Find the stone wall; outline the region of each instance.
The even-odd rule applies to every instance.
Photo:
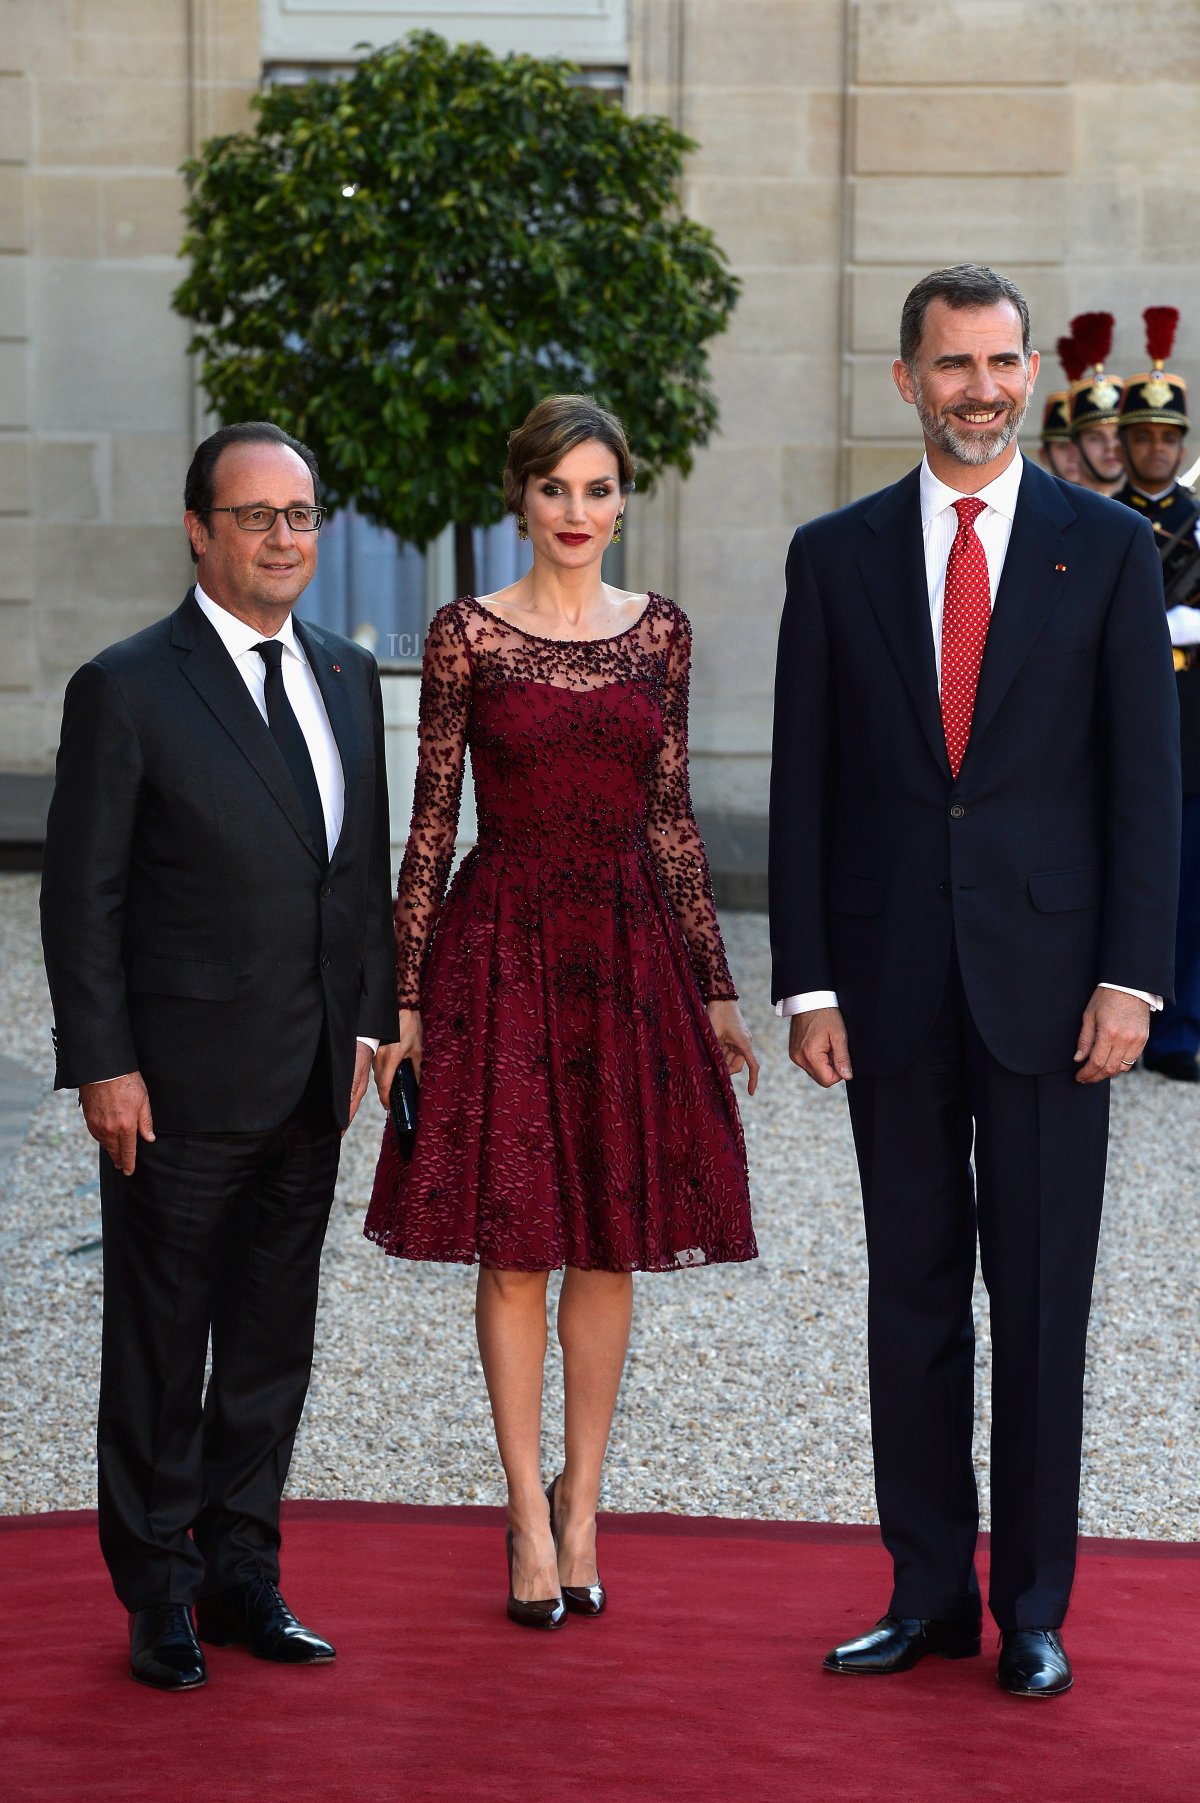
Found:
[[[1107,307],[1117,314],[1116,370],[1142,368],[1141,307],[1164,301],[1184,308],[1176,369],[1200,382],[1200,134],[1194,91],[1200,72],[1200,10],[1192,0],[1115,7],[1106,0],[700,0],[605,0],[587,14],[616,62],[625,20],[632,108],[667,113],[700,143],[688,165],[684,205],[716,230],[745,286],[732,328],[712,354],[722,428],[689,475],[629,510],[627,581],[673,592],[697,621],[693,724],[695,793],[702,806],[758,814],[765,808],[774,644],[787,542],[794,523],[892,479],[917,458],[915,419],[894,394],[889,372],[901,299],[914,278],[936,264],[980,256],[1010,272],[1029,292],[1038,344],[1049,353],[1072,312]],[[329,34],[354,12],[338,0],[308,10],[230,0],[0,0],[0,632],[0,769],[48,768],[64,677],[96,647],[162,613],[189,578],[179,519],[182,469],[203,423],[185,350],[186,330],[167,304],[178,275],[180,160],[210,134],[242,124],[269,45],[300,63],[352,54]],[[373,4],[377,42],[451,12]],[[462,0],[453,16],[524,30],[522,9]],[[537,10],[537,31],[567,30],[572,7]]]
[[[1047,359],[1042,390],[1062,385],[1053,345],[1075,312],[1103,308],[1117,315],[1113,368],[1123,374],[1146,368],[1141,311],[1148,303],[1175,303],[1184,311],[1177,368],[1200,376],[1200,305],[1198,301],[1200,136],[1194,89],[1200,70],[1200,10],[1188,0],[1130,7],[1009,0],[860,0],[852,14],[848,203],[850,213],[848,354],[851,394],[846,493],[862,493],[906,465],[908,453],[888,448],[888,441],[911,437],[912,419],[888,380],[900,300],[909,284],[932,266],[973,257],[989,261],[1018,280],[1030,300],[1036,341]]]
[[[62,686],[72,670],[100,647],[162,615],[182,594],[191,569],[181,528],[181,482],[200,421],[184,325],[169,309],[182,233],[180,163],[204,137],[241,126],[260,71],[257,7],[238,0],[0,0],[0,631],[5,652],[0,664],[0,769],[47,769],[57,741]]]
[[[715,344],[711,361],[721,409],[720,436],[699,455],[690,478],[629,511],[627,581],[672,591],[696,623],[692,721],[694,795],[699,806],[765,813],[774,644],[787,542],[796,520],[835,505],[841,424],[840,361],[844,27],[842,0],[745,0],[735,9],[718,0],[670,0],[638,7],[631,49],[632,105],[671,116],[700,146],[688,164],[684,201],[687,211],[714,229],[744,286],[729,334]]]
[[[913,413],[898,398],[890,377],[901,301],[914,279],[937,265],[985,259],[1014,277],[1030,297],[1036,341],[1048,359],[1041,390],[1060,385],[1053,345],[1075,311],[1105,308],[1118,316],[1113,368],[1126,374],[1145,367],[1141,308],[1173,302],[1184,310],[1176,368],[1200,385],[1200,117],[1194,100],[1200,69],[1200,10],[1189,0],[1123,7],[1091,0],[744,0],[646,0],[634,9],[631,60],[634,107],[668,113],[702,144],[690,163],[685,205],[716,230],[745,286],[741,305],[714,358],[722,431],[689,478],[630,515],[630,581],[671,585],[699,625],[693,711],[694,787],[700,803],[757,813],[765,810],[774,645],[788,536],[796,523],[897,478],[920,454]]]

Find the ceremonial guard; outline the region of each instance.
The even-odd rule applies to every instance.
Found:
[[[1050,474],[1074,483],[1080,482],[1078,454],[1073,443],[1070,428],[1070,384],[1083,376],[1086,365],[1072,336],[1058,338],[1056,347],[1069,387],[1051,392],[1045,401],[1039,443],[1039,460]]]
[[[1111,349],[1114,325],[1113,314],[1102,312],[1079,314],[1070,322],[1071,336],[1085,370],[1090,366],[1092,373],[1072,381],[1069,392],[1069,425],[1079,464],[1078,482],[1093,492],[1113,497],[1126,477],[1116,423],[1122,391],[1122,379],[1104,370]]]
[[[1200,1082],[1197,1055],[1200,1051],[1200,501],[1178,479],[1188,428],[1186,385],[1181,376],[1163,372],[1174,342],[1179,310],[1172,307],[1148,307],[1144,313],[1147,352],[1153,369],[1126,382],[1119,406],[1118,431],[1128,479],[1115,496],[1150,520],[1161,557],[1180,706],[1184,800],[1174,1001],[1153,1015],[1143,1061],[1146,1068],[1180,1081]]]

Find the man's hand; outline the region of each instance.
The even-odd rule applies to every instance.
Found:
[[[356,1058],[350,1100],[348,1127],[353,1121],[366,1091],[371,1074],[374,1055],[368,1045],[359,1040],[356,1045]]]
[[[807,1011],[791,1017],[789,1036],[789,1058],[822,1087],[831,1087],[853,1076],[844,1021],[840,1009],[827,1007]]]
[[[1076,1082],[1095,1083],[1121,1074],[1133,1066],[1145,1045],[1149,1027],[1149,1005],[1137,997],[1110,988],[1096,987],[1086,1007],[1074,1057],[1077,1065]]]
[[[149,1097],[140,1072],[135,1071],[111,1080],[80,1085],[79,1094],[86,1124],[92,1137],[98,1141],[115,1165],[128,1177],[135,1170],[138,1136],[150,1143],[155,1139]]]

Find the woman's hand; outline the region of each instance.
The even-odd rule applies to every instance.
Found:
[[[396,1042],[380,1046],[374,1060],[374,1073],[379,1098],[385,1110],[389,1107],[392,1081],[401,1062],[406,1058],[412,1059],[415,1074],[419,1082],[423,1047],[423,1034],[421,1014],[418,1009],[401,1008],[399,1012],[399,1036]]]
[[[752,1036],[744,1020],[737,1002],[730,1000],[713,1000],[706,1004],[713,1030],[722,1047],[730,1075],[736,1074],[749,1067],[748,1095],[755,1094],[759,1072],[759,1064],[752,1045]]]

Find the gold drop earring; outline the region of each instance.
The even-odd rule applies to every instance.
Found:
[[[527,540],[528,536],[528,523],[526,514],[522,511],[517,516],[517,535],[520,540]]]
[[[616,544],[620,544],[622,540],[622,525],[623,513],[618,513],[615,520],[612,535],[612,543]]]

